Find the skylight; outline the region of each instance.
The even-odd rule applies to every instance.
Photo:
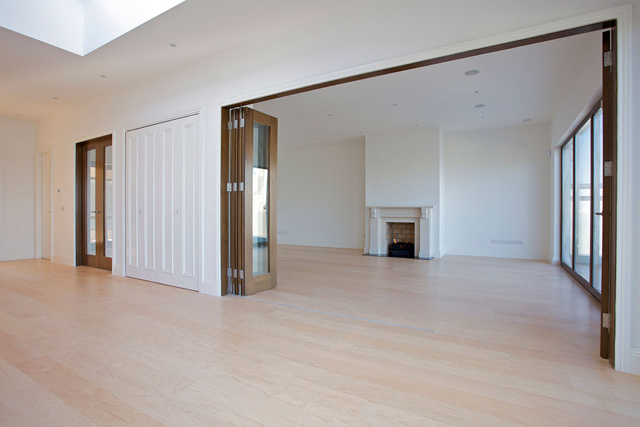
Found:
[[[83,56],[95,50],[185,1],[186,0],[19,0],[0,0],[0,26],[76,54]]]

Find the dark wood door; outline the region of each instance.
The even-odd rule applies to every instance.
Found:
[[[108,270],[112,269],[113,233],[113,211],[112,206],[113,196],[112,137],[110,135],[82,143],[82,165],[80,169],[82,174],[82,184],[81,189],[82,199],[81,210],[82,236],[81,240],[82,264],[86,266]]]
[[[277,119],[255,110],[245,108],[244,155],[244,230],[244,274],[245,282],[241,294],[249,295],[277,287],[277,208],[276,204],[277,182]]]
[[[607,31],[603,32],[603,98],[602,102],[603,118],[603,129],[602,152],[604,167],[602,172],[603,180],[602,227],[602,285],[601,310],[602,314],[601,333],[601,357],[609,359],[610,364],[614,367],[615,350],[615,306],[616,284],[615,278],[616,272],[616,216],[617,196],[616,169],[617,155],[617,86],[616,81],[617,71],[616,28],[614,27]]]

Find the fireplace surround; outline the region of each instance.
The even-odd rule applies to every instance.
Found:
[[[432,243],[433,235],[432,213],[434,208],[433,206],[424,206],[420,207],[367,207],[368,220],[365,232],[365,246],[364,250],[365,254],[375,256],[388,256],[388,246],[387,237],[388,223],[413,224],[414,254],[414,258],[425,259],[429,260],[433,258],[432,251],[434,244]]]

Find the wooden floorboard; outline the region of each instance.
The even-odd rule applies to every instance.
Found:
[[[0,426],[109,425],[296,425],[492,425],[640,425],[640,378],[613,371],[598,355],[599,305],[560,268],[541,262],[449,256],[431,261],[366,257],[353,250],[279,246],[279,287],[250,298],[231,297],[218,298],[148,282],[114,276],[99,270],[61,266],[40,259],[0,263]]]

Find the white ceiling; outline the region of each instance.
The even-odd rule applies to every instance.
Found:
[[[78,0],[74,1],[62,0],[21,0],[0,2],[0,26],[82,56],[87,54],[186,0]]]
[[[590,33],[582,35],[412,70],[336,86],[256,104],[254,108],[279,118],[279,148],[285,149],[334,143],[375,133],[438,126],[446,132],[454,132],[514,126],[529,123],[549,123],[559,100],[582,66],[600,66],[601,33]],[[465,71],[479,69],[480,74],[468,78]],[[486,104],[485,108],[474,108],[478,104]]]
[[[0,116],[29,121],[40,121],[63,109],[82,104],[87,98],[98,98],[117,92],[225,51],[238,48],[255,40],[257,34],[263,39],[286,33],[310,21],[334,14],[363,2],[365,0],[334,0],[312,1],[286,0],[261,1],[239,0],[231,1],[188,0],[83,57],[4,28],[0,28]],[[7,6],[9,2],[0,1],[0,6]],[[176,43],[176,48],[170,47],[170,43]],[[249,27],[252,31],[240,31]]]

